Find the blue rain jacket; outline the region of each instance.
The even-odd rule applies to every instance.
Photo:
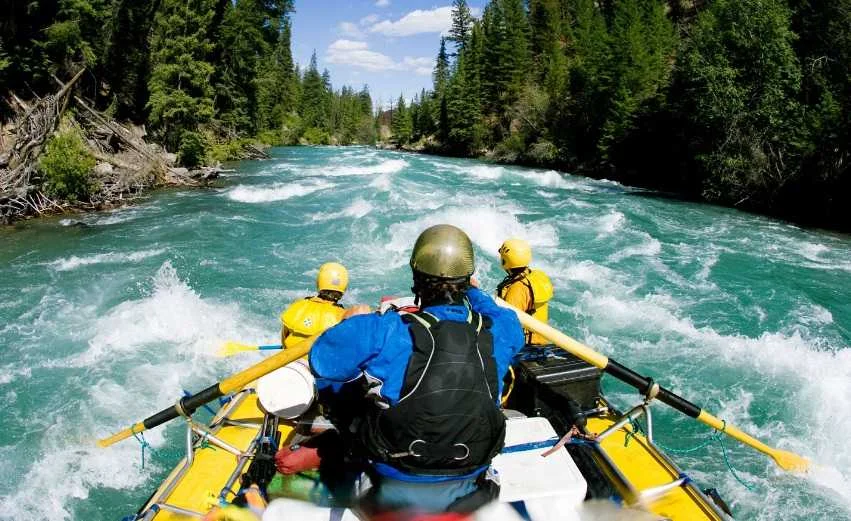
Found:
[[[364,376],[378,385],[372,389],[392,405],[398,402],[408,362],[413,350],[413,342],[407,325],[396,312],[353,316],[324,332],[315,342],[309,356],[310,367],[317,378],[317,388],[321,390],[330,387],[335,391],[343,384]],[[500,397],[502,392],[502,379],[506,373],[513,358],[524,346],[525,340],[522,328],[514,312],[500,307],[487,295],[477,288],[470,288],[467,293],[468,302],[473,310],[489,318],[492,322],[490,330],[493,337],[493,355],[498,375]],[[424,309],[441,320],[467,321],[467,308],[462,305],[436,305]]]

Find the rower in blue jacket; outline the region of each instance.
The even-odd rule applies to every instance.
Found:
[[[475,265],[471,239],[461,230],[451,225],[439,225],[426,229],[415,242],[410,263],[413,274],[413,291],[421,310],[415,313],[371,313],[354,316],[327,330],[314,344],[309,359],[321,396],[332,397],[346,392],[347,384],[359,381],[369,401],[350,425],[379,478],[374,496],[377,505],[384,510],[412,509],[422,511],[470,511],[498,495],[498,486],[484,478],[491,461],[503,446],[506,422],[499,405],[503,378],[514,356],[525,345],[522,328],[514,312],[497,306],[489,296],[470,284]]]

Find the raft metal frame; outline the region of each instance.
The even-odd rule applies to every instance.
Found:
[[[623,414],[610,426],[594,438],[595,442],[593,446],[597,455],[605,462],[611,472],[621,483],[628,492],[627,504],[639,505],[656,500],[672,490],[682,486],[702,499],[707,506],[721,519],[733,519],[724,512],[693,483],[676,463],[653,441],[653,420],[650,405],[655,396],[648,394],[642,402],[636,405]],[[636,489],[617,467],[599,443],[606,438],[642,416],[646,417],[646,426],[644,436],[648,445],[653,448],[659,457],[674,470],[678,473],[678,477],[670,482],[642,490]],[[634,427],[632,431],[626,431],[630,436],[640,432]]]
[[[245,395],[253,393],[255,389],[243,389],[233,395],[229,401],[221,408],[208,427],[202,425],[194,421],[190,416],[186,416],[186,428],[185,443],[186,453],[181,467],[165,487],[150,498],[145,508],[137,514],[136,519],[140,521],[151,521],[160,510],[164,510],[186,516],[201,519],[205,514],[160,501],[161,497],[167,499],[192,465],[196,448],[200,447],[205,441],[222,449],[234,455],[237,459],[237,464],[233,472],[228,478],[217,499],[222,502],[229,493],[233,494],[232,487],[249,461],[259,439],[262,435],[260,424],[236,420],[229,420],[228,415],[244,400]],[[225,425],[230,425],[246,428],[256,428],[258,433],[248,446],[245,453],[216,436],[211,429],[218,429]],[[193,437],[197,434],[198,438]]]

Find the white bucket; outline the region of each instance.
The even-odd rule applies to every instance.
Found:
[[[264,376],[258,380],[256,390],[259,402],[263,409],[269,413],[283,419],[293,419],[303,414],[310,408],[315,396],[314,378],[306,361],[297,360]]]

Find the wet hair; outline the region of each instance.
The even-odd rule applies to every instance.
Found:
[[[450,279],[430,276],[414,270],[413,275],[413,281],[414,285],[411,289],[416,297],[417,304],[422,307],[441,304],[461,304],[464,300],[466,293],[470,286],[470,276]]]
[[[338,301],[342,298],[343,294],[342,292],[334,290],[319,290],[318,297],[324,300],[336,303]]]

